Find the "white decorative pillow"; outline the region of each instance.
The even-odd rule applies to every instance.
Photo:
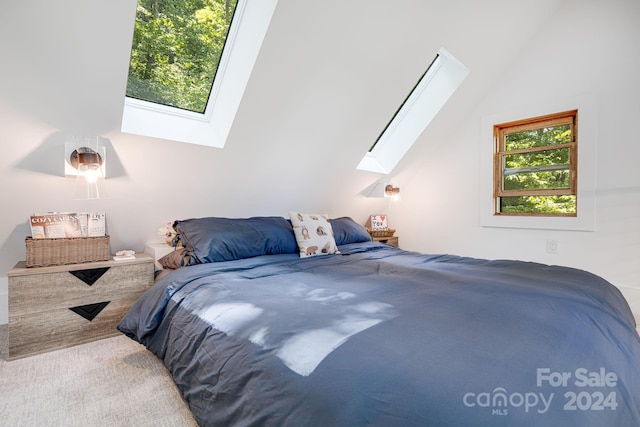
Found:
[[[326,214],[306,214],[293,211],[290,211],[290,216],[295,236],[300,252],[300,257],[306,257],[329,254],[335,254],[339,253],[333,234],[333,230]]]

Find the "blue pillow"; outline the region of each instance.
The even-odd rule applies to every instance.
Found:
[[[207,263],[233,260],[271,254],[298,253],[298,247],[291,224],[283,217],[222,218],[216,217],[208,217],[175,221],[173,226],[184,246],[196,259],[197,263]]]
[[[340,217],[342,218],[329,219],[333,230],[335,240],[337,245],[342,245],[350,243],[355,243],[371,241],[371,237],[370,235],[363,226],[357,223],[351,217]]]

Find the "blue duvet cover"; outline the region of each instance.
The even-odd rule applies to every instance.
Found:
[[[630,309],[618,290],[603,279],[581,270],[516,261],[491,261],[444,255],[425,255],[371,242],[340,246],[341,254],[300,259],[295,253],[184,267],[162,277],[132,308],[117,328],[149,349],[165,363],[199,424],[206,426],[640,426],[640,341]]]

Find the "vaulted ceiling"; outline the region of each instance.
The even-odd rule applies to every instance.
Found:
[[[543,30],[545,21],[562,4],[562,0],[494,0],[479,2],[472,0],[447,1],[421,0],[377,1],[330,1],[279,0],[270,26],[235,121],[229,143],[256,146],[255,135],[272,142],[271,150],[299,150],[302,156],[310,155],[303,146],[339,151],[346,164],[355,165],[374,141],[441,47],[446,48],[472,71],[469,76],[432,126],[444,130],[462,120],[467,109],[479,101],[519,55],[529,39]],[[61,129],[87,129],[100,134],[118,129],[122,110],[136,0],[118,2],[102,1],[89,7],[81,0],[61,3],[27,0],[3,6],[4,15],[30,15],[34,26],[25,28],[24,21],[7,19],[1,31],[3,37],[21,37],[21,42],[4,54],[4,64],[18,64],[3,71],[7,76],[0,84],[13,103],[39,112],[44,120]],[[94,112],[88,120],[87,111]]]

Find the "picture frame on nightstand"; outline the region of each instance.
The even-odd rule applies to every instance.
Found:
[[[375,231],[384,231],[388,230],[388,219],[387,215],[379,214],[373,214],[369,216],[369,217],[365,226],[368,230]]]
[[[396,230],[388,226],[388,216],[381,214],[374,214],[369,216],[365,228],[370,235],[373,241],[392,245],[398,247],[398,237],[393,235]]]

